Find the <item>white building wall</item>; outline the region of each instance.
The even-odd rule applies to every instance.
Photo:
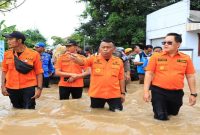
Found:
[[[193,50],[193,62],[195,65],[196,70],[200,71],[200,67],[199,65],[200,61],[200,57],[198,55],[198,37],[197,33],[192,32],[188,32],[187,31],[186,36],[185,48],[192,48]]]
[[[193,31],[194,32],[187,32],[186,25],[187,27],[188,20],[190,13],[190,0],[184,0],[182,1],[177,3],[169,6],[147,15],[147,19],[146,38],[146,44],[151,44],[155,46],[159,45],[159,42],[165,37],[167,33],[174,32],[181,34],[183,42],[182,43],[180,49],[193,49],[192,54],[192,59],[196,70],[200,72],[200,66],[198,66],[199,64],[200,58],[198,55],[198,37],[197,32]]]
[[[170,32],[175,32],[181,34],[182,34],[186,31],[186,27],[187,19],[189,16],[189,8],[190,8],[188,0],[185,0],[169,6],[161,9],[148,15],[147,16],[147,21],[146,40],[146,44],[151,44],[151,39],[160,38],[166,37],[165,36],[166,34]]]

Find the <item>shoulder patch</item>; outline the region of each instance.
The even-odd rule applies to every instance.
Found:
[[[158,61],[167,61],[167,58],[158,58]]]
[[[187,63],[187,60],[181,59],[177,59],[177,62],[183,63]]]
[[[112,55],[113,59],[121,59],[119,57]]]
[[[12,50],[14,49],[9,49],[4,52],[7,52],[14,51]]]
[[[31,48],[26,48],[33,52],[38,52],[36,51]]]

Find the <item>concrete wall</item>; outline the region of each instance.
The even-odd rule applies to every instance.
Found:
[[[189,3],[189,1],[185,0],[169,6],[161,9],[148,15],[147,16],[147,23],[146,38],[146,42],[147,44],[151,44],[151,39],[160,38],[166,37],[165,36],[166,34],[170,32],[176,32],[180,34],[185,34],[186,28],[187,19],[189,16],[189,10],[190,6],[188,5]]]

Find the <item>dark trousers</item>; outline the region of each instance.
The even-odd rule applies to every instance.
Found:
[[[144,80],[145,74],[138,73],[139,80],[139,84],[144,84]]]
[[[14,108],[25,109],[35,109],[36,102],[35,104],[35,99],[31,99],[31,96],[32,98],[35,94],[35,87],[33,86],[34,87],[30,87],[16,90],[7,88],[8,94],[9,92],[9,97]]]
[[[49,88],[49,79],[50,81],[49,77],[43,77],[43,87],[45,88]]]
[[[82,97],[82,93],[83,89],[82,87],[67,87],[59,86],[59,92],[60,100],[70,99],[69,98],[71,93],[73,99],[78,99]]]
[[[107,99],[99,98],[95,98],[91,97],[91,108],[104,108],[106,102],[107,104],[108,102],[109,108],[109,110],[115,112],[116,109],[121,111],[123,110],[123,106],[122,103],[121,98],[115,98]]]
[[[168,120],[168,115],[177,115],[179,111],[181,106],[182,106],[183,102],[182,100],[184,93],[182,89],[178,90],[168,90],[155,86],[151,86],[152,99],[152,103],[154,115],[154,118],[160,120]]]

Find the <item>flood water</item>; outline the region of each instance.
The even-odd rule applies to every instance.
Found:
[[[145,103],[142,99],[142,95],[143,85],[139,85],[137,81],[133,81],[128,86],[128,92],[126,96],[126,101],[124,104],[124,110],[121,112],[112,112],[108,111],[108,106],[106,105],[105,109],[92,109],[89,107],[90,101],[85,89],[82,99],[74,100],[68,100],[62,101],[58,100],[58,87],[55,85],[51,85],[51,88],[43,90],[43,94],[37,101],[37,105],[35,110],[23,110],[13,109],[8,97],[3,97],[0,93],[0,135],[200,135],[200,105],[199,96],[197,104],[193,107],[189,106],[188,99],[189,94],[187,85],[185,85],[185,89],[184,104],[181,108],[179,115],[175,117],[170,117],[170,121],[160,121],[153,119],[153,116],[151,103]],[[199,89],[199,84],[197,88]]]

